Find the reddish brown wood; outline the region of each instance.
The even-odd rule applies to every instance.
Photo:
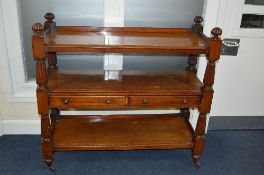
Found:
[[[213,37],[210,42],[209,45],[210,43],[210,50],[207,56],[208,60],[211,61],[217,61],[220,57],[221,52],[222,40],[218,36],[222,34],[222,30],[220,28],[216,27],[217,28],[214,28],[211,32],[213,36]]]
[[[36,31],[32,36],[32,46],[33,56],[35,59],[39,59],[38,60],[43,58],[43,56],[45,57],[46,55],[44,43],[44,37],[43,33],[42,35]],[[37,25],[36,23],[35,25]]]
[[[52,120],[52,124],[55,124],[56,121],[59,120],[60,116],[60,110],[57,108],[51,108],[50,111],[50,116]]]
[[[43,58],[36,61],[36,70],[37,68],[36,75],[36,81],[40,89],[41,88],[46,88],[48,81],[46,66],[45,62],[46,58],[44,56]]]
[[[200,34],[198,35],[203,34],[203,24],[202,26],[203,18],[200,16],[196,16],[194,19],[195,24],[192,26],[192,29],[195,34]]]
[[[211,87],[214,83],[215,69],[215,61],[208,61],[206,68],[206,69],[203,80],[204,85],[209,86]]]
[[[210,44],[210,49],[207,55],[208,62],[207,65],[205,72],[203,83],[204,84],[201,90],[203,91],[202,99],[200,109],[200,114],[198,118],[198,121],[196,126],[195,133],[193,152],[193,158],[194,162],[197,167],[200,167],[200,164],[199,159],[204,149],[205,137],[206,115],[210,112],[213,95],[214,91],[213,89],[215,70],[215,62],[220,58],[221,40],[218,36],[222,34],[222,30],[219,28],[214,28],[211,33],[214,35],[211,39]]]
[[[90,30],[87,26],[82,29],[82,27],[78,27],[79,31],[67,30],[61,30],[59,27],[57,31],[50,34],[47,40],[47,44],[46,48],[48,52],[88,52],[121,53],[140,54],[138,53],[153,54],[159,54],[163,53],[170,54],[195,53],[206,53],[207,45],[199,36],[192,33],[190,29],[176,29],[178,30],[167,28],[169,29],[149,28],[121,28],[100,28],[96,28],[92,27]],[[174,32],[170,33],[167,31],[175,31],[173,30],[181,32]],[[130,31],[135,30],[132,32]]]
[[[54,69],[58,69],[57,62],[57,58],[56,53],[50,53],[46,56],[48,56],[48,70]]]
[[[125,106],[125,101],[126,97],[124,96],[78,96],[65,96],[61,95],[63,96],[51,96],[50,99],[50,107],[53,108],[59,108],[63,109],[72,108],[121,108]]]
[[[213,88],[208,87],[204,87],[203,92],[202,103],[200,108],[200,112],[201,111],[205,113],[210,113],[212,101],[214,91]]]
[[[66,32],[105,32],[124,33],[122,32],[131,33],[144,33],[148,35],[150,34],[148,33],[162,33],[170,35],[176,33],[176,34],[190,32],[190,29],[188,28],[162,28],[144,27],[102,27],[84,26],[58,26],[57,29],[57,31]]]
[[[204,149],[205,139],[206,117],[210,111],[213,95],[213,89],[216,61],[220,58],[221,40],[218,36],[222,34],[221,29],[215,27],[212,31],[213,37],[209,38],[203,34],[202,17],[195,17],[195,23],[191,29],[179,28],[112,28],[65,26],[56,27],[56,23],[52,20],[56,17],[51,13],[46,13],[46,21],[44,25],[38,23],[33,26],[32,45],[34,57],[36,61],[36,69],[38,112],[41,117],[41,138],[43,159],[52,170],[53,151],[86,150],[114,150],[192,148],[195,165],[200,166],[199,159]],[[58,70],[56,56],[57,52],[90,52],[136,54],[185,54],[189,56],[187,71],[157,71],[123,71],[121,80],[116,81],[105,81],[103,71],[99,72],[84,71]],[[161,109],[180,108],[180,114],[144,115],[93,116],[60,116],[60,109],[73,109]],[[202,84],[196,75],[197,58],[200,54],[206,54],[208,61]],[[195,132],[189,123],[190,108],[199,107],[200,113]],[[48,68],[46,68],[46,56],[48,60]]]
[[[196,96],[129,96],[129,106],[136,107],[141,107],[145,108],[152,107],[158,108],[160,107],[175,108],[179,108],[194,107],[200,104],[200,98]]]
[[[44,30],[44,26],[38,23],[32,27],[34,34],[33,32],[32,39],[32,47],[33,55],[36,60],[36,81],[38,86],[37,87],[37,96],[38,112],[41,117],[41,136],[42,152],[42,156],[44,161],[51,170],[53,170],[52,162],[53,158],[52,141],[52,135],[51,124],[49,118],[49,102],[48,89],[47,85],[48,81],[46,66],[45,61],[46,60],[45,41]]]
[[[46,20],[46,24],[47,22],[50,23],[54,23],[53,20],[55,19],[55,15],[53,13],[49,12],[45,14],[44,17]]]
[[[196,74],[197,72],[197,55],[195,54],[190,54],[189,56],[188,63],[188,67],[187,65],[186,70],[190,71]]]
[[[57,58],[56,53],[49,53],[48,56],[48,66],[49,64],[48,68],[49,70],[53,69],[57,69],[58,68],[57,65]]]
[[[46,21],[44,24],[44,29],[45,27],[48,31],[47,33],[55,32],[56,30],[56,22],[52,20],[56,19],[54,14],[49,12],[50,13],[46,13],[44,17],[45,17]],[[47,54],[48,60],[48,70],[52,69],[56,69],[58,68],[57,65],[57,59],[55,51],[54,53],[49,53]]]
[[[106,116],[63,116],[62,119],[57,122],[54,132],[54,148],[56,151],[81,150],[120,150],[143,149],[163,149],[186,148],[192,148],[192,137],[193,133],[185,119],[176,116],[176,114],[169,114],[165,115],[128,115]]]
[[[104,81],[104,75],[102,71],[78,71],[60,70],[50,72],[49,76],[49,80],[50,94],[55,95],[59,93],[68,95],[72,93],[76,95],[201,95],[201,90],[202,84],[195,74],[191,72],[179,71],[166,71],[162,72],[158,71],[123,71],[121,81]]]

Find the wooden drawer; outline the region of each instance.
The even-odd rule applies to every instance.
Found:
[[[53,108],[111,108],[123,106],[125,105],[125,96],[69,96],[71,97],[65,96],[51,96],[50,99],[50,107]]]
[[[136,106],[155,107],[177,107],[181,108],[186,107],[197,107],[200,103],[200,97],[196,96],[129,96],[129,105],[132,106]]]

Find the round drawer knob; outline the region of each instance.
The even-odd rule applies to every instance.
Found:
[[[67,99],[65,99],[63,100],[64,104],[68,104],[69,102],[69,100]]]
[[[183,103],[186,104],[188,103],[188,100],[187,99],[183,99]]]
[[[149,103],[148,99],[144,98],[143,101],[144,104],[148,104]]]
[[[106,102],[107,104],[111,104],[112,100],[111,99],[107,99]]]

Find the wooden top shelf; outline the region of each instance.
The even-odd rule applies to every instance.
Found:
[[[57,27],[56,31],[48,34],[46,42],[46,52],[92,52],[111,53],[138,54],[142,53],[157,54],[157,53],[164,54],[185,54],[196,53],[201,54],[206,53],[208,45],[206,39],[192,32],[191,29],[179,28],[126,28],[128,27],[120,28],[79,27],[60,26],[62,27]]]
[[[120,95],[124,94],[129,95],[192,95],[201,95],[201,90],[202,84],[195,74],[191,72],[181,71],[161,72],[155,71],[150,72],[148,71],[122,71],[122,80],[111,80],[105,81],[103,71],[94,72],[83,70],[85,71],[73,71],[61,70],[59,71],[51,71],[49,74],[48,87],[49,85],[49,92],[57,94],[60,93],[71,93],[83,95],[87,95],[91,94],[96,95]]]

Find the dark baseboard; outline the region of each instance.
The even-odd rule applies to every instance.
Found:
[[[222,116],[224,117],[212,116],[214,117],[210,117],[209,126],[208,125],[208,130],[230,130],[251,129],[264,129],[264,116]]]

